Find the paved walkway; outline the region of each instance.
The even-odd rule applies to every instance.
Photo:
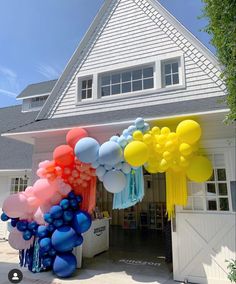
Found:
[[[171,279],[171,274],[166,272],[166,266],[162,266],[162,262],[156,264],[156,269],[149,270],[151,268],[138,265],[137,263],[130,263],[130,260],[119,259],[119,254],[117,259],[112,259],[108,252],[95,259],[87,260],[84,264],[84,268],[77,270],[73,278],[66,280],[56,279],[52,272],[47,272],[34,274],[30,272],[25,268],[20,268],[18,264],[18,253],[9,246],[7,242],[3,241],[0,241],[0,284],[9,284],[8,273],[11,269],[16,268],[21,270],[24,276],[22,284],[28,284],[32,283],[43,284],[61,284],[68,283],[72,284],[76,283],[85,284],[136,284],[141,283],[154,284],[177,284]],[[155,265],[155,262],[149,265]],[[149,273],[150,271],[154,271],[153,273]]]

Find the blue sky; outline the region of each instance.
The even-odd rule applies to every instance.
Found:
[[[103,0],[14,0],[0,0],[0,107],[11,105],[18,103],[15,98],[28,84],[57,78],[61,73],[102,4]],[[186,27],[206,45],[210,49],[214,51],[213,47],[209,44],[210,38],[206,33],[200,31],[206,24],[206,20],[196,18],[201,14],[202,4],[201,0],[159,0],[163,6],[167,9]]]

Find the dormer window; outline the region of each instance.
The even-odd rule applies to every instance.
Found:
[[[43,106],[46,101],[48,97],[49,96],[42,96],[38,97],[35,97],[31,99],[30,107],[31,109],[40,108]]]
[[[101,97],[103,97],[120,94],[131,93],[135,92],[154,88],[154,66],[147,66],[143,67],[137,67],[131,70],[127,70],[101,75]]]
[[[162,62],[162,76],[163,80],[162,81],[163,87],[173,86],[176,85],[180,84],[180,63],[178,59],[174,59],[176,60],[166,61]]]
[[[85,80],[82,81],[81,98],[82,100],[91,99],[92,97],[92,79],[87,79]]]

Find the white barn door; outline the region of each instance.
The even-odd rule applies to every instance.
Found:
[[[178,281],[186,281],[194,283],[222,284],[231,283],[227,278],[227,264],[226,260],[235,259],[235,242],[236,238],[235,234],[236,230],[235,224],[236,216],[232,209],[232,205],[229,176],[224,153],[218,153],[211,156],[214,167],[214,174],[210,181],[202,184],[190,183],[188,187],[189,194],[188,205],[184,208],[176,208],[176,219],[174,219],[172,229],[174,279]]]

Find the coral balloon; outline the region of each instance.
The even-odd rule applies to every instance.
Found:
[[[199,124],[196,121],[192,120],[183,120],[177,127],[176,132],[179,137],[182,141],[187,143],[189,144],[193,144],[199,140],[201,136],[201,128]]]
[[[213,168],[211,163],[206,157],[200,156],[195,156],[190,162],[189,166],[186,173],[188,178],[193,181],[196,182],[204,182],[208,180],[212,175],[213,171]]]
[[[66,136],[66,141],[68,145],[74,149],[75,146],[78,141],[83,138],[88,137],[88,134],[86,130],[82,128],[78,128],[80,127],[76,128],[75,128],[69,131]]]
[[[124,156],[126,161],[132,166],[137,167],[141,166],[147,162],[148,158],[148,148],[146,144],[142,142],[138,141],[133,141],[127,145],[124,151]]]
[[[53,153],[53,158],[55,161],[57,165],[64,167],[71,165],[74,161],[74,157],[73,148],[67,145],[63,145],[56,147]]]
[[[20,217],[24,215],[28,212],[29,208],[29,206],[27,200],[27,199],[23,194],[19,193],[17,194],[13,194],[11,195],[4,201],[2,211],[8,216],[12,218],[16,218]]]

